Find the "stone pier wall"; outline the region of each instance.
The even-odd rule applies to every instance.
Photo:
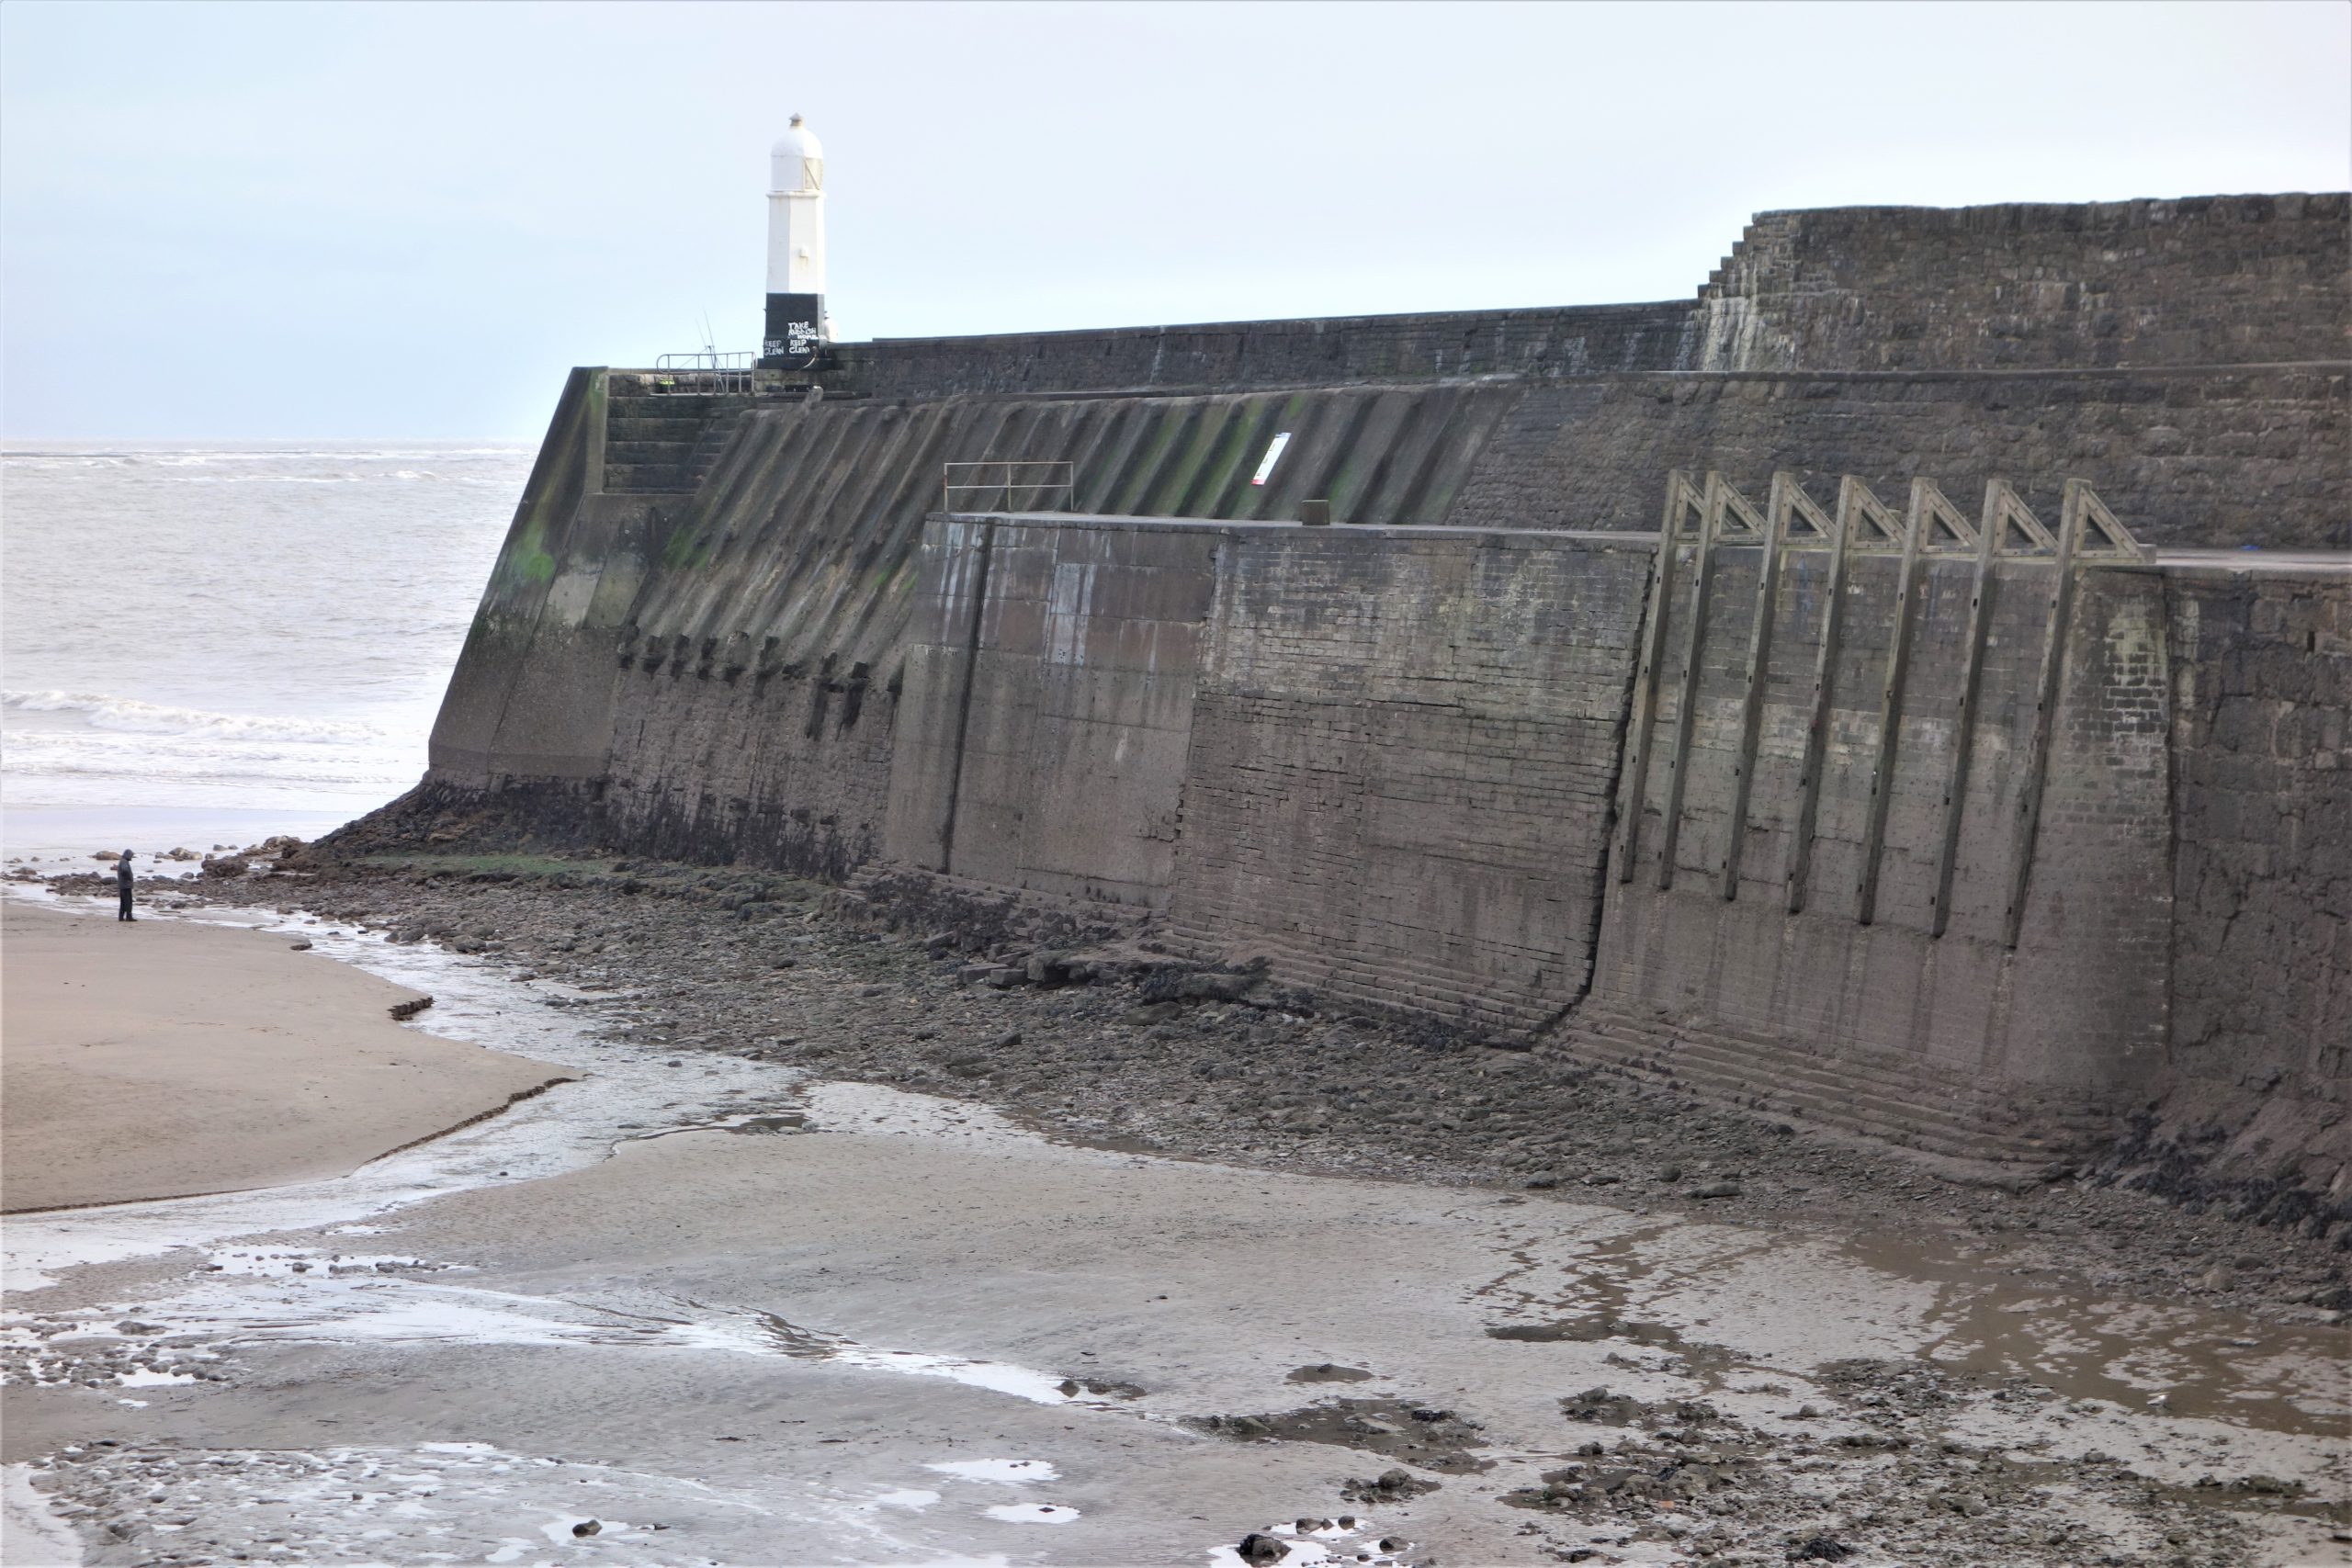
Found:
[[[1649,563],[1641,541],[1559,535],[1300,530],[1236,540],[1221,567],[1193,717],[1168,927],[1194,952],[1269,962],[1295,982],[1362,1005],[1407,1009],[1479,1032],[1540,1028],[1582,992],[1592,961],[1621,735]]]
[[[1699,297],[1705,328],[1691,367],[1884,370],[2069,368],[2341,361],[2352,348],[2345,281],[2352,265],[2352,199],[2332,192],[2059,204],[2000,204],[1962,209],[1873,207],[1758,214]]]
[[[2130,1126],[2146,1146],[2220,1145],[2244,1168],[2283,1163],[2352,1204],[2343,1050],[2351,979],[2342,735],[2351,580],[2325,561],[2352,545],[2346,198],[2340,194],[2091,206],[1765,214],[1694,301],[838,344],[817,374],[728,399],[668,400],[657,377],[583,369],[567,384],[435,727],[429,783],[440,799],[514,802],[614,846],[846,880],[883,865],[1147,918],[1193,953],[1269,965],[1296,986],[1500,1037],[1538,1032],[1616,1067],[1942,1152],[2019,1159]],[[2026,761],[2049,566],[2005,559],[1991,575],[1973,720],[1960,725],[1971,564],[1936,557],[1919,577],[1872,906],[1860,907],[1895,564],[1859,557],[1845,584],[1802,908],[1786,897],[1806,786],[1801,764],[1828,588],[1818,553],[1792,554],[1770,595],[1759,671],[1753,547],[1723,548],[1702,626],[1651,550],[1668,469],[1719,470],[1752,489],[1784,469],[1826,500],[1847,473],[1890,495],[1926,474],[1966,504],[1995,476],[2052,516],[2062,479],[2086,479],[2148,544],[2233,550],[2228,566],[2087,567],[2067,630],[2059,721],[2043,761]],[[1069,464],[1067,492],[946,499],[945,464],[992,459]],[[2029,777],[2043,780],[2023,912],[2008,910]],[[1949,908],[1936,909],[1947,788],[1965,753]],[[1635,715],[1639,643],[1662,604],[1658,705]],[[1688,756],[1679,744],[1686,649],[1696,650]],[[1318,501],[1339,526],[1295,525]]]
[[[2352,519],[2340,499],[2352,484],[2352,378],[2343,365],[2252,371],[1852,374],[1815,373],[1634,376],[1555,381],[1529,390],[1497,428],[1449,520],[1459,524],[1534,527],[1654,529],[1664,472],[1676,468],[1758,477],[1786,468],[1825,494],[1847,473],[1894,492],[1914,474],[1930,473],[1960,495],[2002,476],[2028,490],[2035,505],[2053,504],[2059,479],[2076,476],[2092,483],[2148,544],[2352,549]]]

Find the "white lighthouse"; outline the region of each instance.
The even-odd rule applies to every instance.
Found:
[[[821,144],[797,113],[771,152],[765,315],[761,360],[786,368],[805,368],[814,363],[820,344],[830,335],[823,306],[825,270],[823,204],[823,157]]]

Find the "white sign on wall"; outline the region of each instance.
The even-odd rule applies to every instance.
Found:
[[[1276,434],[1270,443],[1251,481],[1253,486],[1264,486],[1291,437],[1291,433],[1284,432]]]

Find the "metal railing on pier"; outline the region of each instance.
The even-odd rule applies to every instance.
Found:
[[[727,352],[707,350],[661,355],[657,359],[655,370],[648,379],[649,389],[657,394],[748,394],[753,390],[752,370],[755,355],[749,351]]]
[[[728,352],[706,350],[658,355],[656,366],[657,370],[706,370],[747,369],[752,367],[756,355],[749,351]]]
[[[1074,490],[1074,463],[1057,460],[972,460],[944,464],[943,510],[950,513],[1069,511],[1071,507]]]

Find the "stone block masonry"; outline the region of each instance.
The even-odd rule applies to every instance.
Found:
[[[1711,577],[1700,574],[1702,542],[1668,550],[1656,691],[1640,776],[1627,779],[1626,822],[1591,987],[1594,1008],[1618,1036],[1646,1032],[1659,1059],[1696,1021],[1736,1034],[1748,1059],[1731,1071],[1798,1082],[1844,1073],[1925,1104],[2000,1083],[2006,1108],[1942,1152],[1998,1158],[2046,1153],[2064,1138],[2067,1118],[2015,1115],[2024,1106],[2112,1110],[2154,1089],[2165,1057],[2167,992],[2147,980],[2163,970],[2171,905],[2164,598],[2161,578],[2138,563],[2081,568],[2060,650],[2050,649],[2055,562],[2046,556],[1985,561],[1964,538],[1919,559],[1907,585],[1901,558],[1882,552],[1849,558],[1835,642],[1826,648],[1830,549],[1782,549],[1768,585],[1761,543],[1718,544]],[[2046,650],[2059,653],[2055,711],[2046,748],[2037,747],[2038,698]],[[1658,1070],[1706,1081],[1725,1065],[1688,1055]],[[1817,712],[1824,735],[1808,781],[1808,740]]]
[[[600,486],[614,472],[602,444],[607,372],[575,372],[486,593],[433,735],[435,777],[463,788],[570,795],[601,829],[652,852],[720,859],[746,856],[812,874],[842,877],[880,852],[899,700],[910,672],[909,630],[924,516],[939,504],[942,465],[1012,450],[1077,463],[1080,502],[1135,513],[1295,516],[1304,498],[1325,498],[1350,523],[1434,523],[1442,518],[1516,389],[1454,383],[1309,392],[1136,398],[797,401],[709,409],[729,434],[694,491],[606,493]],[[1291,436],[1266,485],[1251,483],[1261,455],[1277,434]]]
[[[893,780],[889,858],[991,885],[1148,908],[1163,907],[1168,895],[1204,625],[1217,575],[1220,532],[1179,525],[1104,526],[938,522],[925,548],[920,655],[910,667],[907,701],[923,724],[908,734],[909,763]]]
[[[927,397],[968,394],[1109,393],[1319,386],[1534,374],[1580,374],[1690,368],[1696,348],[1694,315],[1687,302],[1200,324],[942,339],[886,339],[836,348],[836,379],[871,396]]]
[[[1758,217],[1699,296],[1703,330],[1691,368],[1905,370],[2066,368],[2254,364],[2343,359],[2352,345],[2345,281],[2352,265],[2352,201],[2342,192],[2079,204],[2007,204],[1952,209],[1881,207],[1766,213]]]
[[[2220,1165],[2253,1179],[2276,1182],[2278,1172],[2342,1166],[2352,1120],[2352,598],[2341,576],[2260,574],[2219,562],[2167,573],[2173,764],[2174,910],[2169,968],[2174,997],[2167,1094],[2159,1111],[2164,1137],[2218,1156]]]
[[[1331,1002],[1415,1012],[1478,1036],[1544,1033],[1594,1059],[1968,1159],[2049,1163],[2166,1088],[2172,990],[2162,983],[2176,940],[2168,574],[2130,553],[2081,559],[2064,622],[2052,622],[2057,564],[2041,547],[1983,562],[1970,539],[1922,556],[1915,574],[1883,550],[1847,558],[1836,644],[1824,659],[1830,550],[1786,548],[1764,593],[1760,544],[1720,544],[1704,603],[1695,590],[1697,544],[1657,554],[1655,536],[1281,525],[1033,514],[933,518],[926,529],[881,859],[978,886],[1126,907],[1198,958],[1267,966]],[[1891,744],[1880,746],[1887,673],[1898,634],[1907,651]],[[1814,712],[1825,715],[1811,823],[1803,809]],[[1637,673],[1655,626],[1657,701],[1644,718]],[[1799,831],[1809,845],[1804,899],[1790,896]],[[2037,709],[2049,660],[2057,704],[2046,726]],[[1628,773],[1629,743],[1643,725],[1648,767]],[[1613,836],[1620,792],[1636,815]]]

